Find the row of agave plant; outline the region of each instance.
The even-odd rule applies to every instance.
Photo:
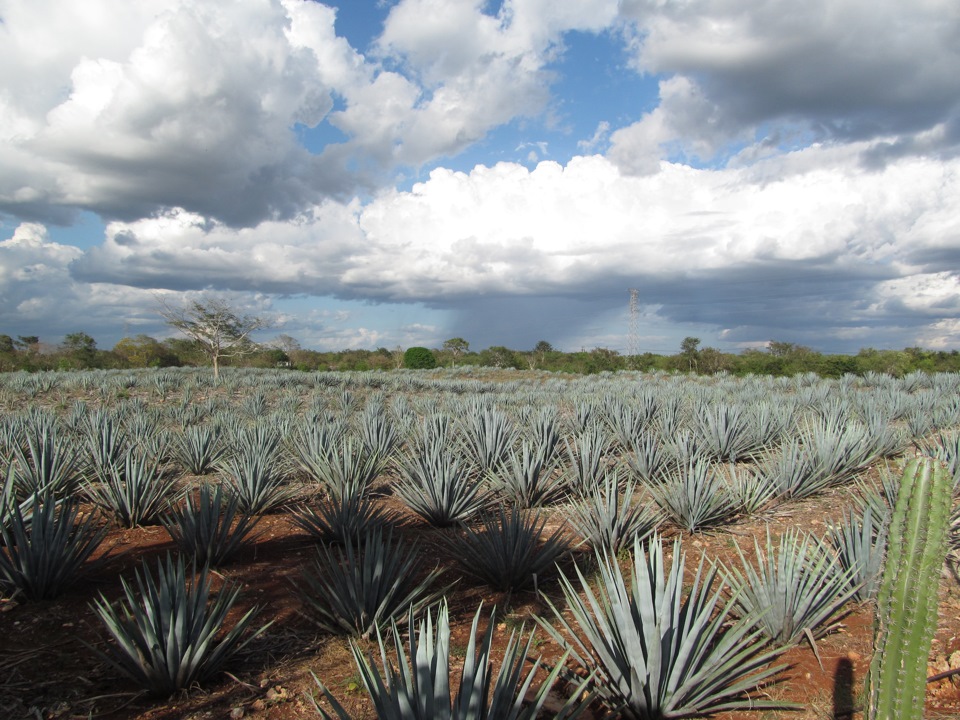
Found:
[[[127,526],[160,521],[196,570],[190,578],[181,559],[142,570],[116,605],[102,598],[94,605],[113,638],[109,658],[120,671],[158,692],[168,692],[216,672],[231,652],[266,628],[249,632],[254,615],[244,616],[218,644],[213,642],[239,591],[226,587],[211,601],[207,566],[220,564],[252,538],[260,514],[289,507],[297,524],[321,540],[312,570],[305,572],[298,588],[306,614],[327,632],[379,639],[386,676],[355,646],[357,663],[381,717],[533,717],[547,698],[548,681],[532,703],[521,703],[535,674],[521,671],[531,644],[511,636],[500,672],[493,678],[489,665],[494,622],[468,652],[468,665],[452,700],[446,683],[449,628],[446,609],[424,610],[445,594],[440,571],[418,574],[418,546],[401,540],[375,494],[385,477],[411,511],[434,526],[459,528],[441,536],[463,573],[498,590],[521,590],[557,571],[574,625],[560,612],[540,623],[584,670],[557,716],[573,716],[595,699],[629,717],[668,717],[759,704],[744,695],[779,670],[768,664],[784,646],[821,632],[844,601],[875,594],[895,478],[860,494],[861,500],[824,540],[792,531],[756,547],[757,565],[742,557],[742,569],[701,564],[692,590],[683,589],[683,552],[675,545],[668,569],[657,529],[666,520],[691,532],[847,481],[878,459],[898,454],[910,440],[957,468],[957,436],[940,423],[950,415],[949,402],[928,404],[940,442],[920,443],[907,423],[879,422],[881,401],[854,404],[817,391],[801,400],[803,385],[773,402],[708,402],[732,391],[726,380],[681,395],[621,385],[619,394],[589,395],[559,405],[498,403],[504,397],[394,397],[389,408],[380,388],[364,404],[348,389],[324,387],[293,417],[291,395],[272,398],[260,387],[233,404],[233,414],[214,403],[196,413],[181,399],[164,410],[126,400],[110,410],[73,405],[60,418],[34,409],[5,423],[2,450],[6,463],[0,582],[31,598],[57,593],[88,561],[107,528],[95,517],[76,518],[81,495]],[[556,506],[578,536],[594,548],[600,580],[589,584],[582,570],[554,570],[576,542],[566,530],[547,532],[544,506]],[[199,494],[182,494],[179,469],[196,476],[216,471],[223,484],[202,482]],[[410,626],[410,654],[404,654],[395,619],[406,612]],[[389,628],[401,671],[392,671],[381,632]],[[625,580],[615,560],[632,549],[633,575]],[[563,659],[548,676],[572,678]],[[494,498],[507,501],[510,510],[489,511]],[[340,718],[346,713],[324,689]],[[415,633],[415,613],[426,613]],[[281,411],[267,412],[272,399]]]

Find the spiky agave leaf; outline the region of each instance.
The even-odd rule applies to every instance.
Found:
[[[389,525],[393,519],[391,514],[385,510],[374,500],[368,497],[350,495],[341,497],[333,496],[315,505],[303,505],[293,510],[292,519],[297,525],[321,541],[340,544],[361,539],[370,531]]]
[[[499,591],[519,590],[532,586],[553,569],[556,561],[571,550],[561,527],[546,537],[544,530],[546,521],[537,510],[527,511],[512,507],[506,511],[501,507],[496,513],[482,517],[478,531],[466,526],[462,534],[447,537],[443,540],[463,572]]]
[[[754,539],[757,567],[749,562],[738,546],[743,572],[736,570],[729,571],[728,580],[741,590],[737,597],[737,604],[745,617],[756,616],[758,625],[771,640],[780,645],[788,645],[800,640],[807,630],[816,637],[826,633],[831,628],[825,624],[858,589],[853,580],[856,568],[837,570],[832,554],[822,541],[792,528],[780,536],[778,547],[774,547],[769,526],[767,526],[765,549]]]
[[[418,569],[421,563],[416,542],[408,546],[392,539],[392,533],[376,529],[366,534],[361,540],[347,542],[343,546],[323,545],[318,547],[314,568],[304,573],[297,588],[304,605],[304,614],[322,628],[332,633],[368,637],[408,606],[422,607],[441,596],[445,589],[430,589],[443,572],[437,567],[418,582]]]
[[[447,527],[462,521],[479,512],[488,502],[481,483],[470,477],[469,469],[461,463],[458,457],[438,446],[438,442],[432,446],[426,446],[402,458],[400,462],[401,482],[397,487],[397,494],[408,507],[436,527]]]
[[[662,483],[649,485],[647,489],[672,522],[691,533],[728,522],[740,512],[739,502],[727,483],[705,459],[697,458],[680,467]]]
[[[646,505],[632,504],[633,496],[637,486],[635,480],[624,480],[622,494],[618,474],[615,470],[606,474],[601,485],[584,494],[571,507],[570,523],[591,547],[597,550],[606,549],[615,554],[633,542],[635,538],[643,540],[653,533],[660,523],[660,517]]]
[[[555,473],[555,460],[546,460],[530,441],[522,440],[519,451],[511,450],[507,455],[507,459],[496,472],[489,475],[489,482],[494,489],[499,492],[510,502],[519,507],[526,508],[539,507],[558,500],[565,494],[565,479],[563,475]]]
[[[195,505],[190,493],[184,496],[183,506],[171,505],[167,514],[161,517],[161,522],[179,548],[193,559],[198,566],[207,565],[215,567],[227,561],[230,557],[253,541],[256,537],[251,535],[260,518],[239,512],[239,500],[234,496],[225,496],[222,485],[218,485],[212,493],[210,485],[205,484],[200,487],[198,500]]]
[[[211,587],[207,568],[192,573],[188,580],[183,558],[173,561],[168,554],[165,563],[158,560],[156,578],[151,573],[145,560],[142,572],[135,572],[136,588],[121,577],[124,596],[113,605],[102,595],[92,604],[113,640],[106,653],[98,653],[120,672],[155,695],[168,695],[208,678],[221,669],[230,656],[266,629],[270,623],[241,639],[258,609],[252,607],[219,641],[215,640],[224,628],[227,615],[237,600],[240,590],[237,585],[225,585],[211,601]]]
[[[0,529],[3,545],[0,549],[0,584],[14,588],[30,600],[44,600],[56,597],[79,577],[84,570],[88,559],[99,546],[107,534],[107,528],[101,527],[94,516],[78,521],[79,501],[72,498],[57,502],[51,489],[43,493],[35,493],[29,500],[29,514],[25,513],[21,504],[14,503],[8,507],[9,514]]]
[[[723,602],[724,590],[716,565],[706,569],[702,559],[689,591],[684,597],[683,586],[685,559],[678,540],[674,542],[671,565],[666,575],[662,542],[656,535],[645,545],[636,540],[633,550],[633,572],[628,585],[615,558],[608,552],[597,552],[600,574],[597,591],[577,567],[578,587],[561,573],[561,581],[568,609],[566,613],[549,603],[562,631],[541,620],[541,625],[584,669],[595,674],[594,686],[599,697],[623,717],[637,720],[686,717],[728,710],[785,706],[780,703],[748,696],[784,667],[768,665],[782,650],[770,650],[750,617],[732,624],[728,621],[733,601]],[[572,616],[572,625],[565,616]]]
[[[227,453],[227,445],[223,442],[221,431],[214,425],[192,425],[185,428],[182,433],[178,433],[173,436],[173,458],[187,472],[193,475],[204,475],[212,471]]]
[[[383,670],[382,674],[373,657],[365,654],[355,642],[351,644],[355,662],[380,720],[535,720],[562,670],[566,657],[562,657],[535,691],[532,690],[534,679],[542,665],[540,658],[529,659],[534,640],[532,633],[524,644],[521,633],[511,633],[506,645],[499,671],[494,675],[492,667],[492,651],[496,624],[492,615],[482,638],[478,644],[478,628],[483,606],[476,610],[463,667],[455,695],[451,696],[449,615],[445,600],[438,610],[435,631],[433,615],[428,611],[416,630],[413,608],[408,613],[409,651],[405,651],[400,631],[395,621],[391,623],[392,646],[398,658],[398,670],[388,660],[388,647],[379,631],[377,636]],[[581,681],[564,705],[553,712],[554,720],[569,720],[580,716],[593,697],[580,698],[590,678]],[[349,716],[328,690],[315,678],[321,691],[333,708],[335,714],[329,714],[313,699],[314,706],[324,720],[349,720]],[[524,673],[528,661],[532,666]]]
[[[879,590],[885,554],[889,522],[889,512],[878,524],[874,519],[874,509],[869,505],[865,505],[862,515],[851,509],[843,517],[840,524],[831,527],[830,535],[837,552],[837,558],[842,568],[851,573],[851,582],[855,588],[854,597],[861,602],[876,598]]]
[[[94,478],[84,481],[84,490],[90,501],[112,515],[121,526],[129,528],[158,521],[175,489],[174,484],[165,477],[156,458],[131,448],[124,456],[123,460],[104,469]]]

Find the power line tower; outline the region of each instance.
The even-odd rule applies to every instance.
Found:
[[[639,346],[639,290],[632,287],[629,291],[630,295],[629,306],[629,325],[628,348],[628,354],[631,356],[639,355],[640,351]]]

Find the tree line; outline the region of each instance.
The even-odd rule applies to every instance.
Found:
[[[437,348],[425,348],[432,360],[421,352],[412,354],[420,359],[409,361],[409,348],[348,349],[333,351],[303,349],[295,338],[281,334],[271,342],[244,344],[244,352],[216,357],[219,366],[270,368],[279,367],[302,371],[387,371],[405,367],[454,366],[476,366],[524,370],[528,369],[583,374],[625,370],[684,372],[703,374],[727,373],[734,374],[792,375],[811,371],[825,377],[881,372],[899,376],[915,371],[934,372],[960,372],[960,353],[911,347],[900,350],[865,348],[852,355],[822,353],[807,347],[787,342],[772,342],[765,348],[732,353],[701,346],[698,338],[685,338],[676,354],[644,353],[630,356],[602,347],[572,352],[559,351],[545,340],[526,350],[494,345],[476,352],[464,338],[452,338]],[[40,337],[0,335],[0,371],[26,371],[198,366],[213,366],[210,350],[201,341],[190,337],[158,339],[142,334],[123,338],[110,349],[99,349],[96,340],[85,332],[74,332],[55,344],[45,343]]]

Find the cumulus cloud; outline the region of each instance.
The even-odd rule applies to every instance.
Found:
[[[812,140],[845,142],[889,137],[894,150],[921,152],[954,152],[960,143],[956,120],[960,117],[960,78],[954,69],[960,64],[960,12],[954,2],[935,0],[906,4],[895,0],[819,0],[801,5],[786,0],[757,4],[746,0],[663,3],[652,0],[627,0],[622,7],[636,71],[663,76],[660,107],[614,136],[614,158],[626,171],[650,172],[649,160],[629,160],[631,152],[648,155],[666,140],[675,140],[683,151],[708,152],[721,142],[741,142],[745,132],[784,145]],[[871,146],[875,160],[889,147]]]
[[[387,303],[419,303],[454,311],[491,337],[502,334],[519,343],[553,324],[555,332],[587,328],[602,313],[624,305],[627,288],[638,287],[641,303],[656,307],[661,320],[725,328],[728,341],[756,342],[785,329],[843,340],[851,328],[930,323],[958,314],[955,275],[940,271],[939,254],[957,248],[960,235],[960,161],[943,164],[921,158],[905,158],[876,171],[852,162],[864,148],[816,147],[742,167],[710,171],[666,162],[657,175],[624,176],[602,156],[580,157],[565,165],[544,161],[532,170],[510,163],[475,168],[470,174],[438,169],[410,191],[386,191],[367,204],[326,202],[301,215],[296,223],[266,222],[240,231],[183,211],[132,223],[112,222],[103,243],[71,261],[72,276],[78,280],[176,289],[225,288],[285,294],[325,295]]]
[[[159,0],[148,5],[112,0],[67,4],[54,0],[9,3],[0,30],[0,212],[64,222],[72,209],[88,209],[110,218],[133,220],[177,207],[241,227],[269,218],[287,219],[328,197],[346,198],[388,182],[398,166],[418,167],[440,156],[456,154],[500,124],[544,110],[552,77],[545,67],[558,50],[563,31],[602,27],[616,16],[616,3],[606,0],[580,3],[574,11],[531,0],[508,2],[496,17],[485,13],[484,3],[471,1],[402,0],[391,9],[372,56],[366,58],[335,32],[336,9],[308,0],[256,0],[239,5],[208,0]],[[300,142],[300,133],[314,128],[327,132],[325,146],[312,153]]]
[[[722,342],[747,346],[780,337],[824,348],[851,348],[864,344],[960,343],[960,179],[960,12],[952,1],[819,0],[801,7],[792,2],[611,0],[505,0],[399,0],[364,55],[337,33],[335,8],[306,0],[158,0],[154,2],[10,0],[0,22],[0,210],[23,222],[0,246],[0,318],[10,327],[41,323],[64,332],[122,322],[145,327],[154,314],[153,293],[243,292],[267,312],[272,298],[317,297],[449,311],[452,331],[476,343],[524,346],[539,338],[575,344],[610,341],[612,324],[623,323],[628,288],[638,288],[651,328],[713,328]],[[601,33],[629,49],[629,71],[654,77],[659,96],[641,112],[592,117],[572,159],[547,123],[504,147],[526,150],[528,163],[479,164],[467,173],[439,166],[413,188],[394,188],[397,174],[462,152],[500,127],[553,114],[561,105],[552,95],[568,32]],[[309,322],[290,321],[316,347],[442,340],[444,326],[401,321],[389,333],[366,316],[308,315]],[[84,250],[51,241],[42,223],[67,222],[77,210],[92,210],[108,221],[103,240]]]

